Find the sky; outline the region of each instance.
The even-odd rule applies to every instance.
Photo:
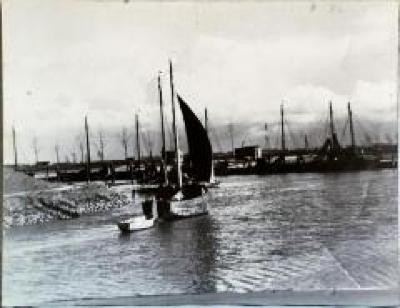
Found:
[[[120,137],[123,127],[127,127],[130,139],[130,153],[134,150],[134,115],[138,112],[144,142],[151,139],[156,153],[159,149],[159,111],[157,85],[157,73],[161,71],[167,118],[171,120],[168,60],[173,61],[175,89],[201,118],[207,106],[212,126],[216,127],[221,139],[226,139],[226,128],[229,123],[234,123],[238,141],[246,139],[260,140],[265,121],[273,127],[279,119],[280,104],[284,103],[285,113],[293,127],[305,126],[325,121],[328,110],[328,101],[332,101],[337,119],[345,117],[347,101],[351,102],[354,114],[365,123],[395,123],[397,119],[397,41],[398,11],[396,2],[387,1],[373,2],[296,1],[168,2],[65,0],[4,0],[3,5],[3,58],[4,158],[6,162],[13,162],[11,126],[16,128],[19,161],[34,162],[33,139],[38,139],[39,160],[55,160],[54,146],[59,143],[63,158],[73,152],[79,153],[79,142],[83,139],[84,115],[88,116],[91,132],[91,142],[96,150],[99,130],[104,132],[106,143],[106,158],[123,158],[123,152]],[[183,133],[183,125],[180,118],[179,127]],[[394,125],[389,133],[395,136]]]

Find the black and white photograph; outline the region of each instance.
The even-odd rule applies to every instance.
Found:
[[[2,42],[3,180],[2,231],[2,306],[18,306],[251,305],[399,305],[398,210],[398,51],[399,3],[395,1],[197,1],[66,0],[2,0],[1,5]]]

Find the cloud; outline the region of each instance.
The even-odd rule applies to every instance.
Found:
[[[103,3],[87,1],[7,1],[4,6],[4,113],[6,160],[12,159],[10,128],[13,122],[18,128],[22,148],[29,154],[31,139],[36,135],[43,141],[43,157],[53,158],[53,145],[57,142],[65,144],[65,148],[76,147],[75,136],[82,131],[84,114],[88,114],[91,126],[95,131],[101,127],[113,137],[124,126],[133,129],[134,113],[139,112],[143,130],[157,131],[159,127],[157,72],[162,69],[163,94],[167,119],[171,119],[168,59],[173,59],[176,90],[185,98],[199,117],[203,119],[204,107],[209,109],[210,122],[223,126],[230,122],[239,123],[276,123],[279,119],[279,105],[284,99],[287,118],[294,122],[305,123],[326,118],[328,100],[332,100],[337,117],[345,116],[347,100],[351,101],[356,115],[374,120],[384,116],[392,122],[396,107],[397,11],[394,3],[317,3],[311,11],[312,1],[286,4],[269,2],[227,3],[183,3],[179,2],[159,3]],[[262,138],[261,130],[250,130],[250,139]],[[116,149],[113,155],[121,155],[117,140],[110,143]]]
[[[357,83],[351,98],[354,106],[360,115],[366,117],[374,119],[385,119],[389,121],[395,121],[397,117],[397,98],[396,83],[394,82],[383,81],[378,83],[374,83],[366,81],[360,80]]]

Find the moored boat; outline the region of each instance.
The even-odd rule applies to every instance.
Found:
[[[173,177],[173,181],[169,182],[165,171],[164,182],[160,185],[156,196],[158,217],[163,220],[179,219],[208,214],[207,199],[207,186],[203,183],[209,183],[212,173],[212,147],[206,130],[200,121],[188,105],[181,96],[177,95],[178,101],[183,118],[189,151],[188,156],[189,164],[184,177],[182,171],[182,158],[181,151],[179,150],[175,119],[175,95],[173,90],[172,71],[172,65],[170,62],[170,77],[172,97],[173,126],[175,153],[175,164]],[[160,103],[162,130],[164,135],[161,87],[159,83],[160,97]],[[165,137],[162,135],[163,145],[163,151],[162,156],[165,157]],[[164,170],[166,169],[163,163]]]
[[[160,220],[172,220],[195,217],[195,216],[208,215],[208,199],[207,188],[203,185],[195,183],[193,184],[189,184],[183,185],[182,189],[178,190],[175,189],[171,186],[165,186],[160,188],[156,197],[157,203],[157,213]]]
[[[143,215],[138,215],[140,216],[135,216],[129,219],[119,222],[118,221],[118,226],[121,231],[125,232],[129,232],[138,231],[150,228],[154,226],[155,219],[154,218],[148,219]]]
[[[153,208],[154,204],[153,199],[149,199],[144,201],[143,201],[142,205],[143,215],[134,216],[126,220],[121,221],[117,223],[119,229],[123,232],[131,232],[138,231],[146,229],[153,227],[157,219],[156,212]]]

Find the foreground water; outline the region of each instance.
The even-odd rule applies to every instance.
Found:
[[[120,219],[139,212],[141,196],[135,196],[130,205],[111,212],[81,217],[74,220],[53,222],[41,225],[12,228],[4,235],[3,250],[3,304],[39,304],[51,301],[89,297],[108,297],[162,294],[220,292],[225,291],[246,292],[276,289],[395,288],[397,284],[397,170],[382,170],[334,174],[299,174],[225,177],[220,187],[210,191],[209,202],[210,215],[168,223],[161,223],[152,229],[122,236],[114,223]],[[129,186],[116,187],[130,195]]]

